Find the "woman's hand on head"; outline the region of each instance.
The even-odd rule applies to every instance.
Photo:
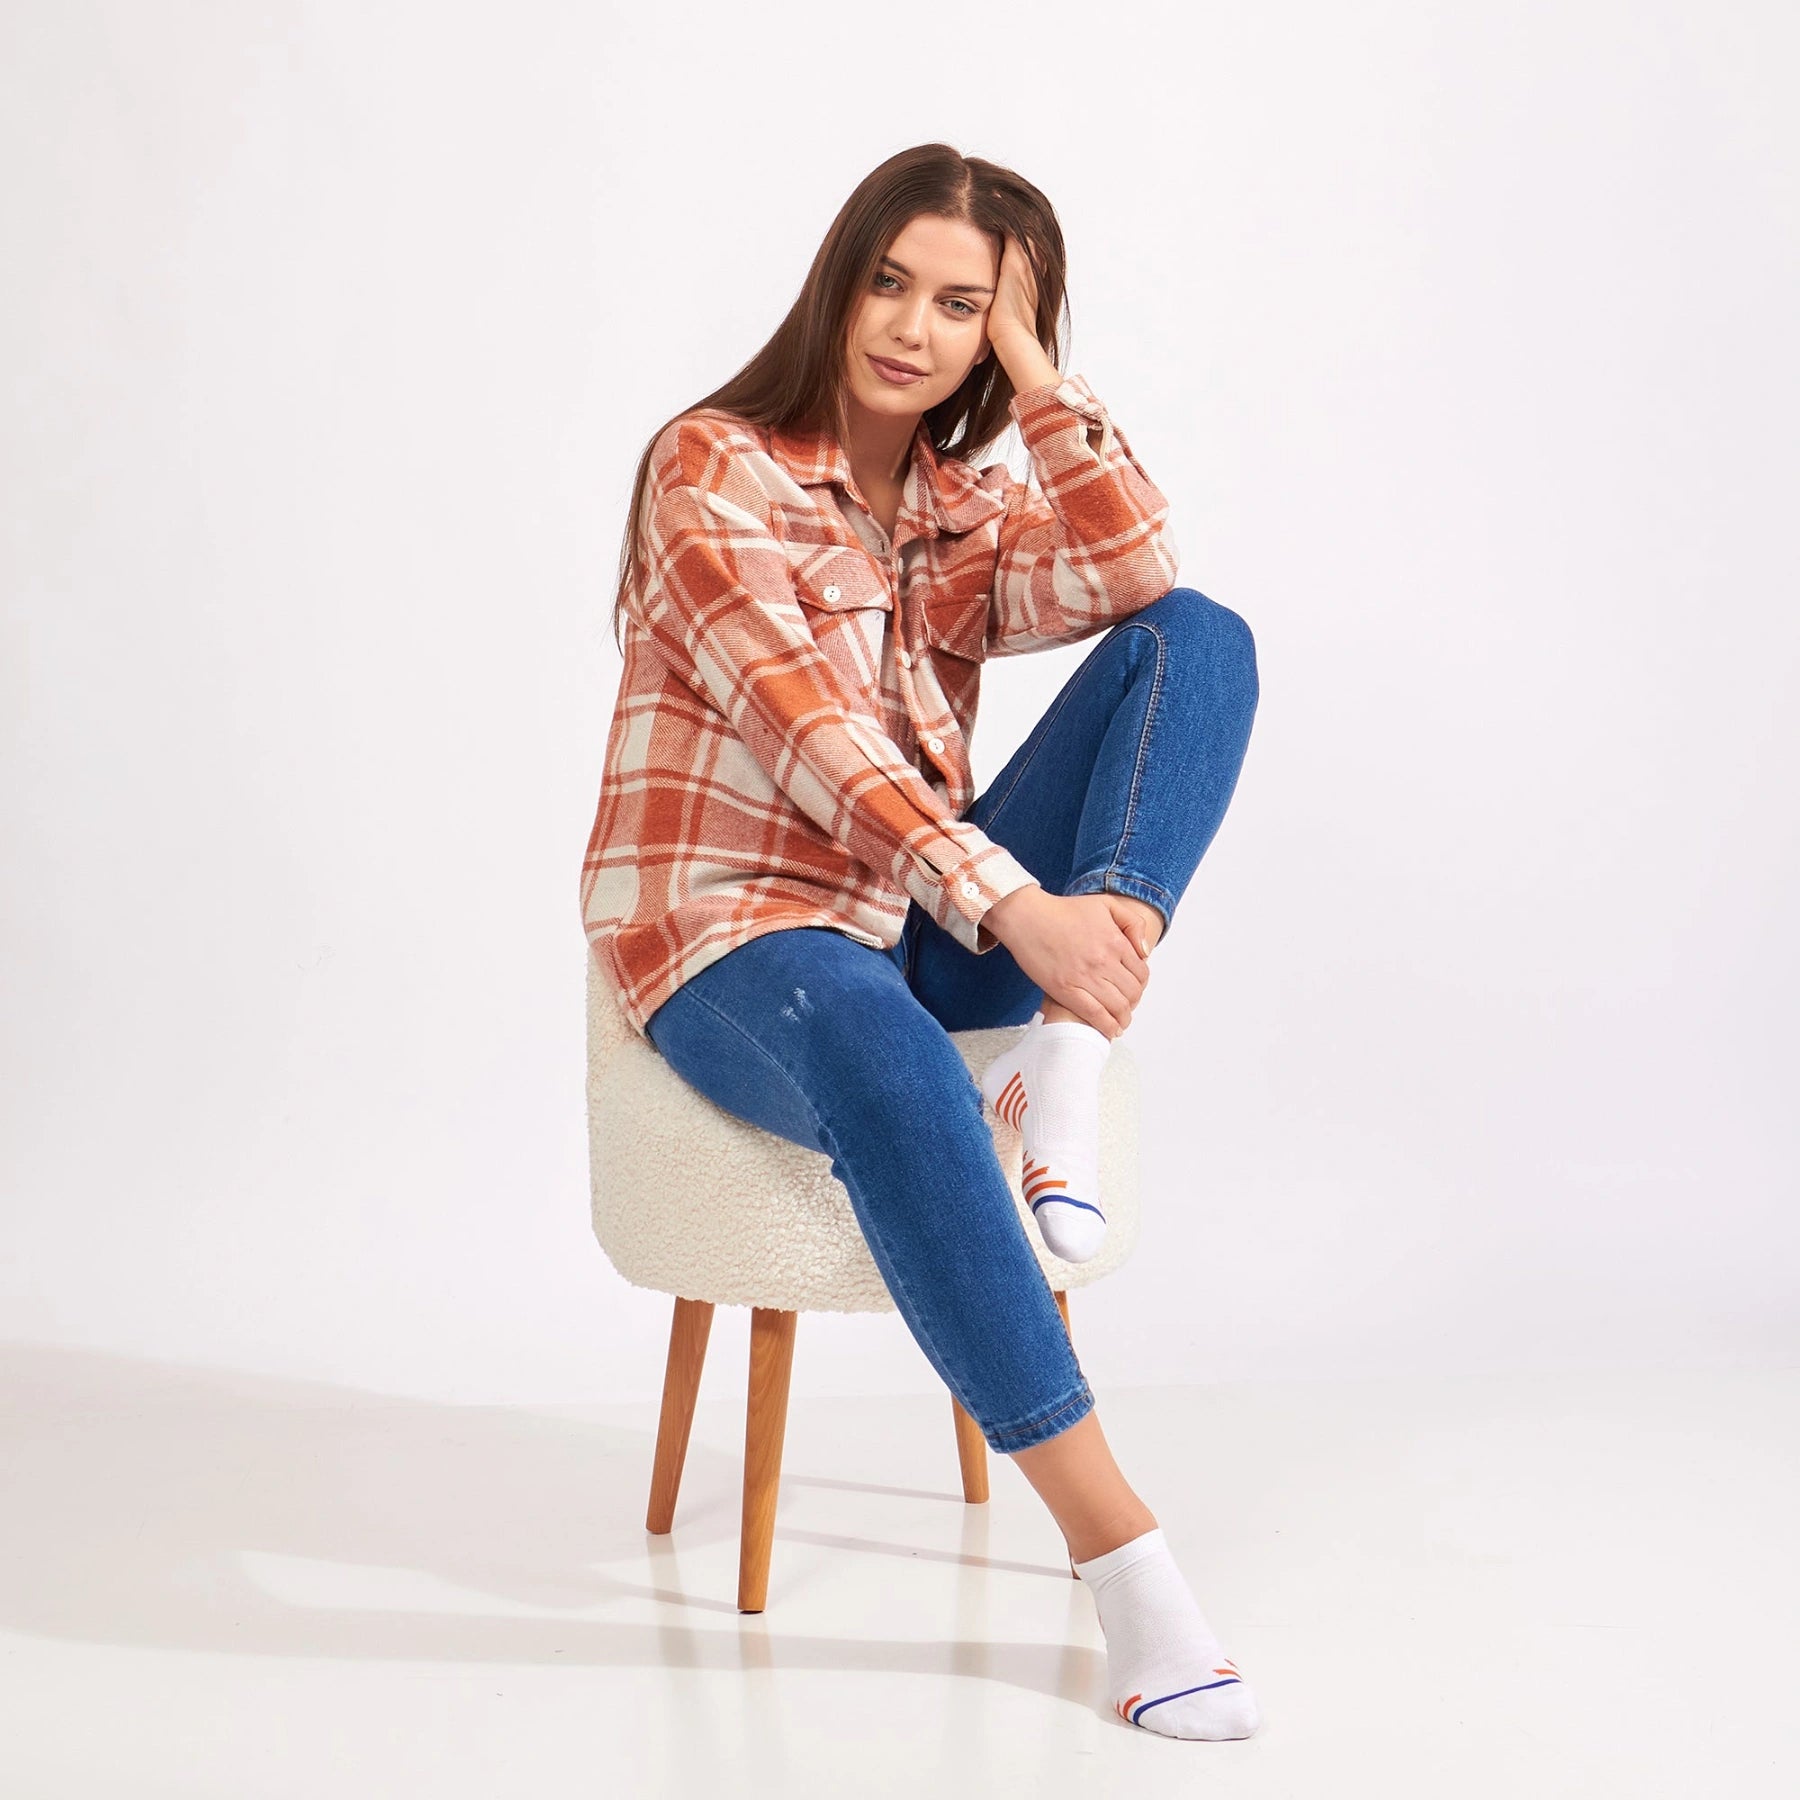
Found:
[[[1029,257],[1022,242],[1011,233],[1007,233],[996,283],[996,295],[988,311],[987,333],[998,355],[1003,341],[1021,336],[1036,347],[1037,282]]]
[[[1112,1039],[1127,1029],[1148,982],[1149,964],[1141,939],[1142,919],[1122,896],[1106,893],[1062,897],[1038,886],[1018,889],[989,908],[982,921],[990,935],[1005,946],[1019,966],[1048,999],[1057,1002]]]

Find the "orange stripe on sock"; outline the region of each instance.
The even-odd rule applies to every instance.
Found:
[[[996,1108],[997,1113],[1009,1123],[1016,1126],[1024,1108],[1024,1091],[1021,1077],[1016,1071],[1003,1090]]]

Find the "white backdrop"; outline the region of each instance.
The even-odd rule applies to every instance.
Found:
[[[10,6],[0,21],[4,204],[4,890],[5,1340],[15,1373],[78,1352],[463,1401],[573,1403],[657,1392],[670,1302],[622,1282],[588,1227],[579,872],[619,667],[606,622],[628,481],[650,432],[735,370],[774,328],[837,206],[881,158],[934,137],[1019,168],[1057,203],[1072,251],[1073,355],[1172,501],[1183,582],[1243,612],[1257,635],[1263,697],[1236,800],[1163,949],[1130,1037],[1145,1093],[1145,1240],[1125,1271],[1077,1301],[1077,1342],[1095,1385],[1553,1368],[1791,1366],[1796,1354],[1796,917],[1796,254],[1791,11],[1748,5],[1034,7],[917,14],[280,1],[259,7]],[[936,1380],[897,1315],[803,1320],[794,1392],[928,1392]],[[986,783],[1090,645],[992,667],[974,757]],[[721,1312],[706,1391],[742,1387],[745,1314]]]

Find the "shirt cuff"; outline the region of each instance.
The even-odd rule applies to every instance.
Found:
[[[953,869],[944,876],[938,905],[932,909],[935,922],[973,954],[984,954],[996,947],[996,940],[980,938],[981,921],[992,906],[1021,887],[1041,885],[1028,869],[1001,846],[995,845],[976,860]]]
[[[1087,422],[1076,432],[1081,444],[1103,464],[1113,448],[1114,432],[1109,412],[1082,375],[1072,374],[1013,397],[1008,409],[1029,450],[1070,429],[1072,422],[1056,415],[1058,405]],[[1097,449],[1088,444],[1086,426],[1098,426],[1102,432]]]

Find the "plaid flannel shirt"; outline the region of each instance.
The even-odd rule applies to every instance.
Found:
[[[1038,483],[1015,481],[1004,462],[981,468],[936,453],[921,420],[891,539],[869,512],[833,433],[769,431],[717,411],[683,415],[657,437],[645,489],[645,571],[625,596],[622,673],[580,885],[585,935],[637,1032],[685,980],[747,941],[771,930],[819,925],[883,950],[896,944],[912,901],[973,953],[997,942],[979,926],[989,906],[1035,879],[1007,850],[961,817],[974,797],[969,753],[984,659],[1081,641],[1129,616],[1173,587],[1178,563],[1164,499],[1083,377],[1074,375],[1015,396],[1010,406]]]

